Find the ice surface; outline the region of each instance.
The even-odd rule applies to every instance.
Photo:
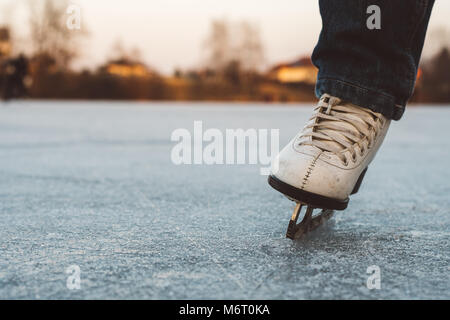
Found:
[[[263,129],[280,128],[281,147],[303,126],[311,112],[311,107],[203,104],[199,105],[161,103],[59,102],[40,102],[21,101],[0,105],[0,298],[81,299],[95,298],[204,299],[266,299],[380,299],[450,299],[449,255],[450,247],[450,107],[409,107],[402,121],[394,123],[375,162],[370,166],[360,193],[352,197],[348,210],[336,213],[332,221],[303,240],[294,242],[284,237],[293,204],[267,185],[266,177],[259,175],[259,166],[190,165],[174,166],[170,160],[170,151],[175,144],[169,140],[172,130],[179,128],[193,129],[193,120],[202,120],[204,128],[259,128]],[[66,286],[66,267],[77,264],[81,270],[81,290],[69,290]],[[366,287],[367,267],[377,265],[381,270],[381,290],[370,290]]]

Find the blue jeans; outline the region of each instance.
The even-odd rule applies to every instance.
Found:
[[[312,62],[319,68],[319,72],[316,86],[316,94],[319,98],[324,92],[338,97],[344,100],[380,113],[390,119],[396,120],[400,119],[404,112],[406,103],[413,93],[418,67],[427,28],[434,0],[320,0],[320,9],[323,26],[318,43],[312,55]],[[373,28],[374,19],[368,28],[367,21],[375,11],[366,10],[371,4],[379,7],[380,29]]]

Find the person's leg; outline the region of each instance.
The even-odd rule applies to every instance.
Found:
[[[434,0],[411,0],[407,1],[391,0],[320,0],[320,8],[323,24],[323,28],[317,45],[312,56],[312,61],[319,69],[315,95],[319,97],[326,93],[365,108],[381,113],[389,119],[398,120],[403,114],[406,103],[412,94],[427,27]],[[367,8],[373,5],[380,7],[381,28],[372,30],[367,27],[367,20],[374,12],[367,13]]]
[[[397,120],[403,115],[405,105],[412,93],[427,26],[433,4],[433,0],[370,0],[320,0],[323,27],[319,41],[311,58],[319,70],[316,93],[320,98],[312,116],[306,125],[279,154],[273,163],[269,183],[272,187],[298,203],[289,223],[287,237],[295,238],[315,227],[331,216],[331,210],[343,210],[347,207],[350,196],[358,192],[367,170],[384,140],[392,119]],[[301,223],[296,224],[302,205],[309,206]],[[318,207],[324,209],[319,216],[313,217],[311,212]],[[376,12],[367,13],[369,7]],[[377,18],[380,22],[378,30]]]

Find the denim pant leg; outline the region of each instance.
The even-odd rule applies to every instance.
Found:
[[[319,98],[325,92],[355,104],[383,114],[389,119],[398,120],[403,114],[405,106],[413,91],[420,58],[427,28],[434,0],[320,0],[320,9],[323,25],[319,40],[312,55],[312,61],[319,68],[319,72],[316,86],[316,94]],[[367,8],[375,4],[379,8],[380,28],[369,29],[367,21],[375,13]]]

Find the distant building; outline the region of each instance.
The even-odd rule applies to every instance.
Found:
[[[297,60],[290,63],[286,63],[280,64],[274,67],[269,71],[268,76],[269,79],[277,81],[281,83],[301,83],[314,85],[316,81],[318,71],[316,67],[311,62],[310,58],[301,58]]]
[[[109,74],[122,77],[150,77],[156,74],[143,64],[138,62],[134,62],[127,59],[119,59],[117,60],[111,61],[101,68],[104,71]]]
[[[5,27],[0,27],[0,58],[7,58],[11,55],[12,45],[11,46],[10,32],[9,28]]]

